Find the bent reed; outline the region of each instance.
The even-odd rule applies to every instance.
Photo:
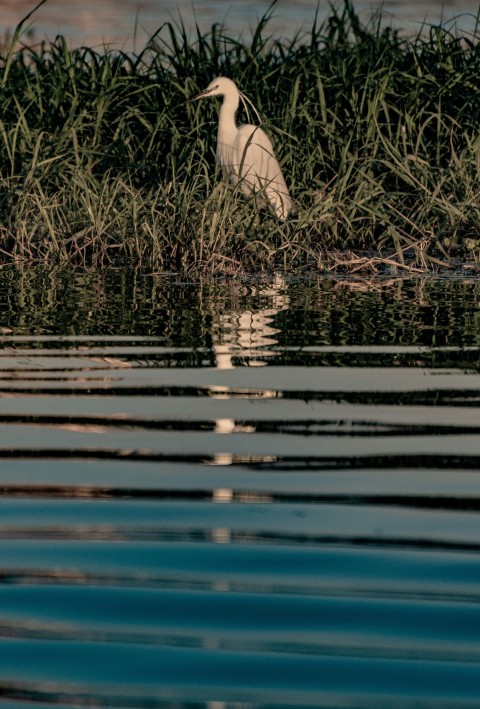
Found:
[[[448,262],[452,256],[474,257],[480,245],[480,32],[460,36],[442,26],[425,28],[414,38],[404,39],[397,30],[384,26],[379,15],[366,24],[360,22],[351,3],[288,41],[267,34],[273,4],[248,41],[227,37],[216,24],[210,32],[190,37],[182,24],[165,23],[140,53],[68,47],[63,37],[33,46],[20,46],[28,17],[21,23],[0,56],[0,260],[53,261],[84,265],[135,262],[159,271],[235,273],[239,271],[344,267],[350,260],[338,254],[370,249],[402,268]],[[278,154],[296,207],[285,223],[224,182],[214,159],[218,102],[201,105],[187,101],[219,74],[232,78],[258,109]]]

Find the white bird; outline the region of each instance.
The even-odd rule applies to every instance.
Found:
[[[238,184],[245,195],[264,191],[279,218],[285,220],[292,206],[292,201],[279,164],[274,154],[272,143],[264,131],[258,126],[248,124],[237,126],[235,119],[240,100],[250,102],[239,90],[233,81],[225,77],[218,77],[213,80],[205,90],[194,96],[192,100],[213,96],[223,96],[223,101],[220,108],[217,137],[216,158],[217,162],[225,171],[229,180],[234,184]]]

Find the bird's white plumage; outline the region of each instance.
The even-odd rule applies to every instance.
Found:
[[[235,119],[241,95],[235,83],[226,77],[218,77],[212,81],[206,89],[193,98],[198,99],[215,95],[224,96],[219,115],[216,156],[218,164],[222,166],[232,184],[239,184],[240,189],[246,194],[264,192],[272,205],[278,217],[285,220],[293,204],[279,164],[274,154],[272,143],[264,131],[258,126],[248,124],[237,127]]]

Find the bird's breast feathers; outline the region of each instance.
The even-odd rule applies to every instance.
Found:
[[[223,168],[237,176],[245,176],[253,171],[258,175],[266,178],[270,171],[268,165],[274,157],[271,141],[261,128],[251,125],[242,125],[233,132],[219,131],[217,139],[217,161]]]

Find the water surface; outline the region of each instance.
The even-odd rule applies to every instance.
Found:
[[[191,0],[187,2],[176,0],[122,0],[83,0],[77,3],[66,0],[48,0],[33,16],[29,31],[30,39],[41,40],[46,37],[51,40],[58,34],[65,35],[73,46],[96,46],[100,49],[105,44],[118,48],[142,50],[146,39],[167,22],[182,23],[194,38],[197,24],[206,33],[214,23],[221,24],[229,36],[248,38],[258,25],[258,21],[267,11],[271,4],[270,0],[245,0],[235,3],[212,0]],[[381,10],[384,22],[410,35],[417,35],[423,24],[445,22],[452,26],[453,18],[458,29],[464,32],[473,32],[479,7],[477,0],[445,0],[441,3],[431,0],[416,2],[409,0],[355,0],[354,7],[362,20],[368,21]],[[342,8],[343,2],[318,2],[314,0],[278,0],[267,29],[273,35],[291,38],[300,31],[310,31],[316,14],[321,22],[331,14],[331,7]],[[5,33],[13,30],[16,25],[36,4],[31,0],[0,0],[0,32]]]
[[[441,278],[354,280],[319,277],[306,280],[276,276],[263,279],[192,281],[112,269],[105,273],[3,269],[0,282],[0,706],[227,707],[477,707],[480,682],[480,542],[479,279]]]

